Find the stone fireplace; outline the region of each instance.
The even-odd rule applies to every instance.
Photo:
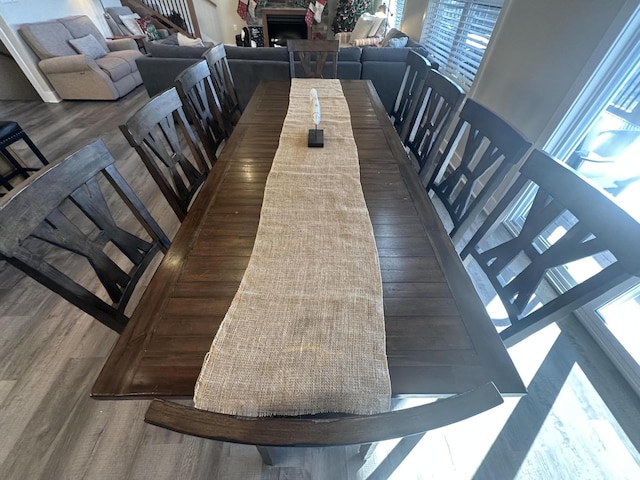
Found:
[[[307,27],[304,19],[310,0],[258,0],[255,12],[255,17],[247,16],[247,24],[252,34],[258,29],[264,38],[264,46],[285,45],[288,38],[295,39],[328,38],[330,18],[330,13],[335,11],[335,0],[327,0],[321,23],[313,22],[312,27]]]

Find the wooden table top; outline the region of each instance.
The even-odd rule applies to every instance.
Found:
[[[526,390],[429,199],[370,81],[342,80],[342,85],[351,113],[353,130],[361,166],[361,181],[379,253],[383,285],[388,359],[393,395],[444,395],[461,393],[492,380],[502,394],[524,394]],[[176,235],[170,248],[98,377],[91,394],[96,398],[191,398],[203,359],[240,283],[249,260],[258,225],[263,192],[287,109],[289,83],[261,83]]]

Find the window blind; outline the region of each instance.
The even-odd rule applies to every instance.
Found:
[[[503,4],[505,0],[430,0],[420,41],[428,47],[435,60],[441,65],[440,70],[456,81],[463,88],[468,91],[471,85],[489,41]]]

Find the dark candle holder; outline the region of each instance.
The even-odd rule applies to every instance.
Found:
[[[308,147],[317,148],[322,148],[324,145],[324,141],[323,130],[317,128],[317,125],[315,129],[309,129],[308,136]]]

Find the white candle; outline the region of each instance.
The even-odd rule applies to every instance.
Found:
[[[311,108],[311,112],[314,125],[319,125],[321,117],[319,100],[316,89],[312,88],[310,91]]]

